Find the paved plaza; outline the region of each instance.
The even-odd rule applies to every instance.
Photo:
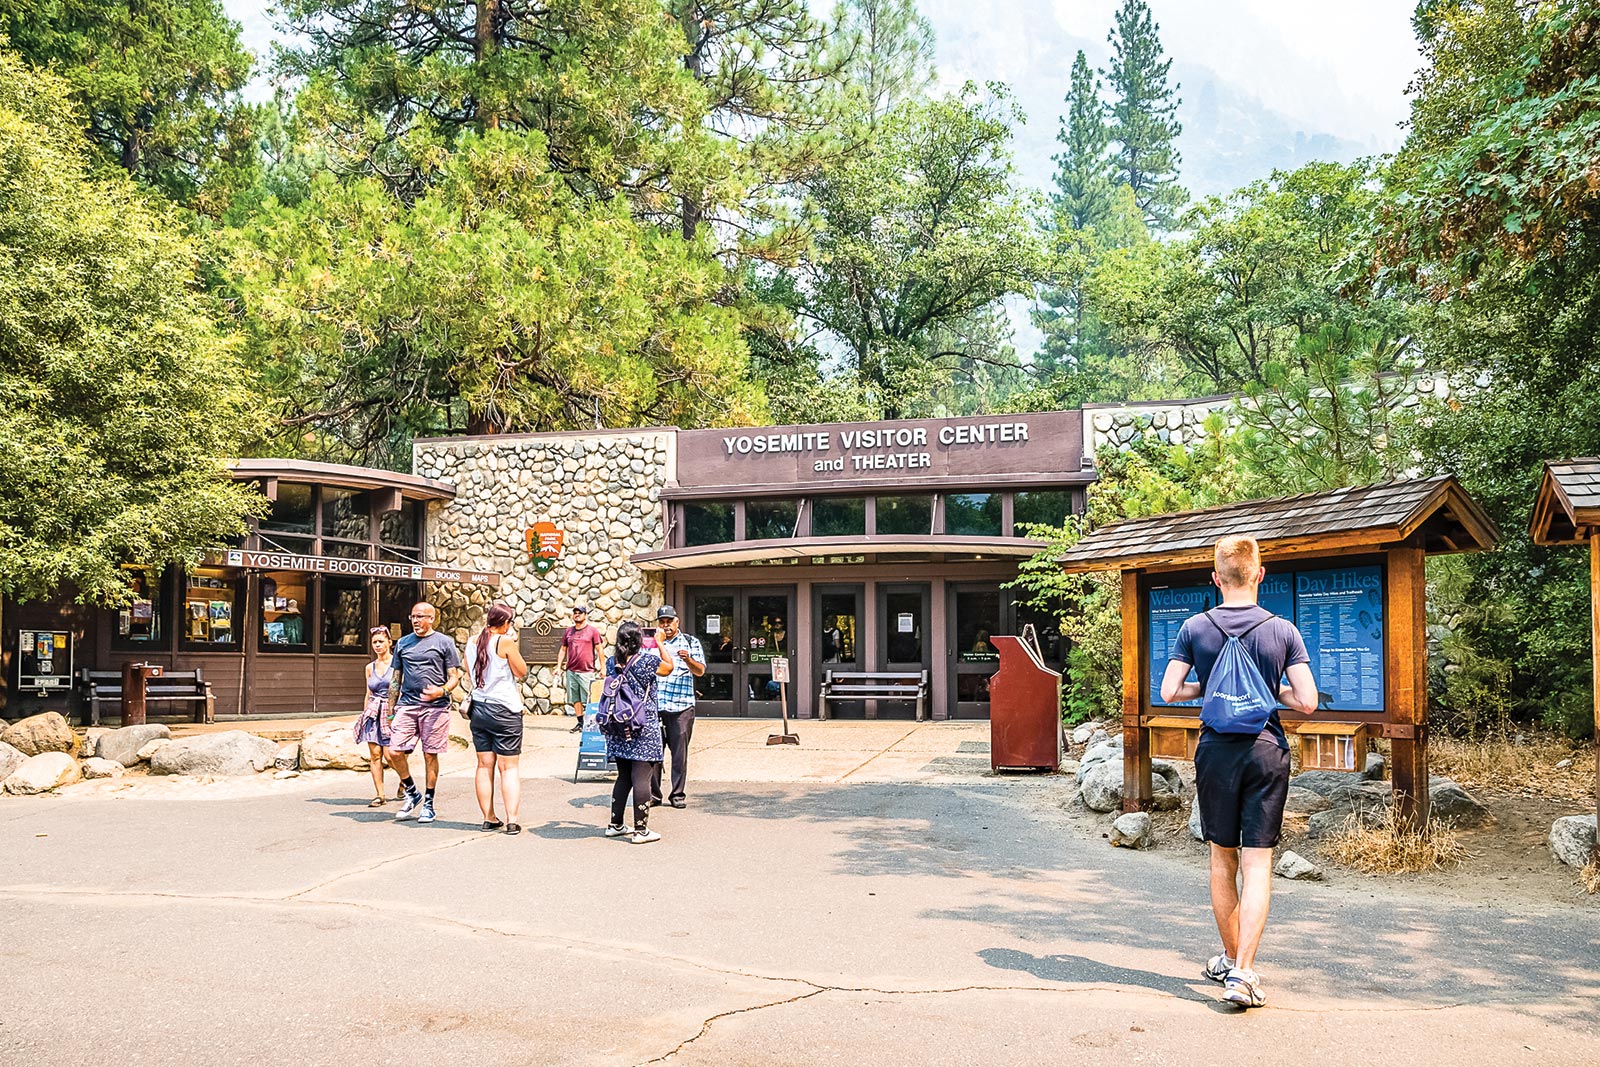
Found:
[[[987,776],[986,724],[801,724],[802,749],[766,749],[771,723],[702,723],[688,810],[658,810],[662,842],[642,847],[601,837],[610,782],[595,775],[571,782],[572,739],[550,719],[530,721],[522,837],[480,834],[464,752],[450,753],[437,823],[421,827],[366,808],[366,778],[346,771],[207,783],[128,779],[57,796],[0,800],[0,977],[0,1064],[486,1064],[682,1065],[1196,1063],[1576,1064],[1600,1062],[1600,945],[1591,908],[1556,901],[1543,908],[1462,905],[1421,887],[1394,889],[1349,874],[1322,885],[1280,883],[1262,961],[1271,1006],[1241,1015],[1196,975],[1214,945],[1202,869],[1185,850],[1117,851],[1062,808],[1070,789],[1058,778]]]

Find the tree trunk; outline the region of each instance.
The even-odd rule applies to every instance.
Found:
[[[476,11],[474,47],[475,62],[480,65],[494,52],[494,22],[499,6],[499,0],[478,0]],[[499,125],[499,116],[493,107],[485,106],[480,96],[479,104],[481,111],[480,118],[485,129],[496,129]],[[479,69],[478,74],[481,83],[483,72]]]
[[[142,131],[136,126],[130,126],[124,140],[121,158],[121,164],[130,175],[135,174],[139,163],[142,150]]]

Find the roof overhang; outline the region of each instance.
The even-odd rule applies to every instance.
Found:
[[[875,554],[918,554],[937,555],[948,561],[1028,558],[1046,547],[1044,542],[1025,538],[930,535],[805,538],[738,542],[651,551],[630,555],[630,562],[642,571],[665,571],[731,564],[770,563],[777,560],[818,558]]]
[[[352,489],[397,491],[402,499],[451,501],[456,495],[455,487],[449,483],[412,475],[380,469],[307,460],[275,459],[237,459],[228,463],[232,476],[239,480],[260,480],[272,486],[279,482],[307,483]]]
[[[1600,458],[1585,458],[1546,464],[1536,499],[1530,524],[1530,532],[1535,544],[1550,545],[1581,544],[1600,532],[1600,507],[1591,495],[1577,496],[1572,474],[1580,471],[1591,475],[1600,474]]]
[[[1363,523],[1340,526],[1335,522],[1315,532],[1283,536],[1272,535],[1275,517],[1315,510],[1324,500],[1334,516],[1338,502],[1350,494],[1346,489],[1273,500],[1254,501],[1114,523],[1085,537],[1057,559],[1066,573],[1162,569],[1209,565],[1214,559],[1214,540],[1229,533],[1256,537],[1264,558],[1326,554],[1351,554],[1420,542],[1429,555],[1487,550],[1499,540],[1495,525],[1452,476],[1415,483],[1416,493],[1401,507]],[[1199,540],[1191,535],[1195,523],[1215,525],[1216,531]],[[1172,529],[1188,524],[1190,536],[1174,544]]]

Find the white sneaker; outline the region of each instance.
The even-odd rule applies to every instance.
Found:
[[[424,803],[423,795],[419,792],[413,792],[406,797],[404,804],[394,817],[398,821],[415,819]]]
[[[1249,971],[1235,967],[1228,972],[1224,982],[1224,999],[1247,1008],[1264,1006],[1265,998],[1258,976],[1253,970]]]
[[[626,836],[630,836],[635,832],[630,829],[619,825],[608,825],[604,832],[606,837],[611,838]]]
[[[642,831],[636,831],[631,838],[631,842],[635,844],[649,843],[661,840],[661,837],[659,833],[652,830],[646,830]]]
[[[1203,977],[1214,982],[1223,983],[1229,973],[1235,966],[1235,961],[1224,954],[1219,954],[1209,959],[1203,971]]]

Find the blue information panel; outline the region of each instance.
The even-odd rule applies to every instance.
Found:
[[[1182,586],[1157,587],[1150,590],[1147,604],[1151,670],[1149,699],[1152,705],[1166,706],[1160,697],[1160,683],[1180,629],[1187,619],[1216,606],[1220,601],[1220,595],[1215,586],[1208,583]],[[1201,702],[1196,700],[1185,703],[1196,706]],[[1189,680],[1195,680],[1195,674],[1191,670]]]
[[[1322,710],[1382,712],[1384,697],[1383,610],[1384,590],[1382,568],[1371,565],[1268,573],[1259,590],[1259,603],[1268,610],[1295,623],[1305,640]],[[1170,706],[1160,700],[1160,682],[1181,626],[1188,618],[1220,603],[1220,592],[1209,583],[1151,588],[1147,603],[1150,660],[1149,699],[1151,706]]]
[[[1304,638],[1319,692],[1319,704],[1322,709],[1348,711],[1382,711],[1384,696],[1383,607],[1383,576],[1378,565],[1297,572],[1295,576],[1295,621]]]

